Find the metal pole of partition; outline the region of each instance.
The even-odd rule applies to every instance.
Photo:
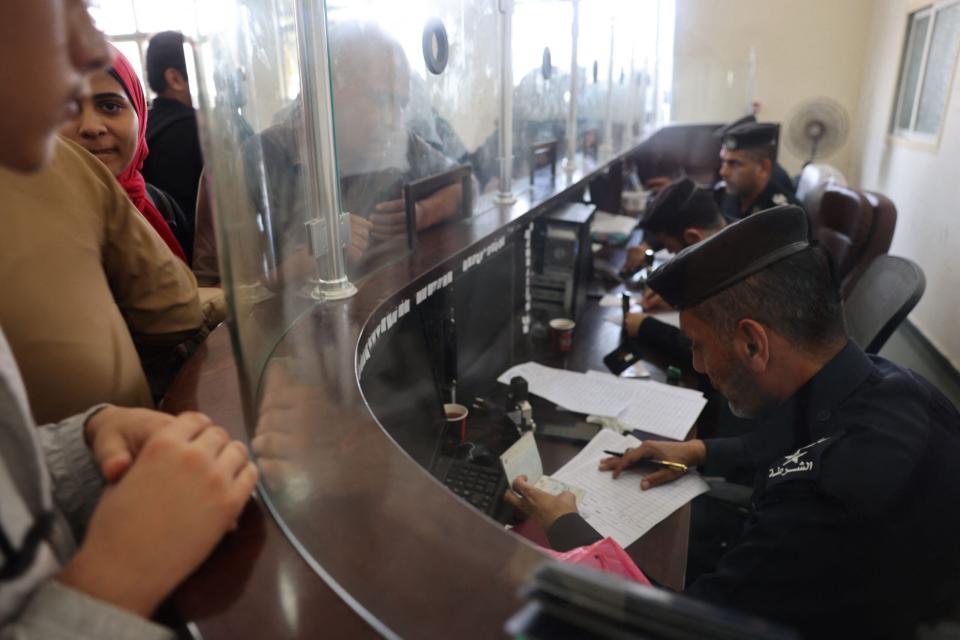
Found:
[[[567,151],[564,169],[568,176],[572,175],[576,169],[577,125],[577,108],[578,68],[577,53],[579,22],[579,0],[572,0],[573,11],[570,86],[570,99],[567,128]]]
[[[514,204],[517,200],[512,191],[512,176],[513,160],[512,149],[513,109],[512,98],[513,86],[512,63],[512,28],[513,0],[499,0],[500,44],[500,87],[499,174],[499,188],[496,198],[497,204]]]
[[[606,105],[604,140],[600,150],[600,155],[603,160],[608,160],[612,152],[612,121],[613,99],[613,77],[615,22],[611,17],[610,34],[610,45],[608,65]]]
[[[659,87],[659,75],[660,63],[659,58],[660,54],[661,30],[661,16],[660,1],[658,0],[656,4],[656,18],[655,22],[656,26],[655,49],[653,69],[652,87],[653,99],[653,129],[659,128],[660,120]]]
[[[754,113],[755,89],[755,81],[757,61],[756,58],[756,47],[752,44],[749,49],[748,60],[746,98],[746,113]]]
[[[319,276],[310,296],[320,300],[342,299],[354,295],[358,290],[347,278],[341,237],[349,237],[349,218],[340,213],[339,181],[337,176],[332,105],[332,87],[324,0],[296,0],[298,45],[300,59],[301,97],[306,137],[305,195],[308,214],[315,216],[305,223],[310,249],[318,265]]]
[[[635,129],[636,125],[637,95],[636,66],[635,60],[636,54],[636,46],[633,42],[631,45],[631,52],[628,88],[628,102],[627,115],[625,120],[627,129],[625,133],[626,139],[631,147],[636,141]]]

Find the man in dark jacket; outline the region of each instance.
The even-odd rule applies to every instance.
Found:
[[[720,157],[721,162],[720,173],[725,185],[724,189],[720,194],[720,209],[725,218],[731,222],[771,207],[790,204],[799,206],[792,187],[786,188],[774,178],[779,132],[777,124],[747,122],[728,129],[722,137]]]
[[[877,356],[867,356],[846,337],[841,303],[823,250],[810,244],[807,217],[798,207],[784,206],[754,214],[681,253],[653,275],[648,284],[681,311],[681,327],[692,343],[694,368],[709,377],[737,416],[757,419],[756,428],[741,437],[671,442],[646,441],[620,458],[603,459],[600,466],[617,476],[630,465],[649,458],[730,469],[747,465],[756,471],[750,515],[739,540],[732,544],[713,572],[701,576],[686,589],[687,594],[793,626],[809,637],[912,638],[918,622],[944,615],[953,606],[960,590],[960,512],[960,477],[955,470],[960,454],[960,414],[940,392],[918,375]],[[572,494],[548,495],[519,478],[505,499],[543,522],[552,544],[561,550],[596,540],[600,536],[577,512]],[[664,469],[643,475],[639,489],[648,490],[680,476],[680,471]]]
[[[171,195],[186,215],[189,228],[189,243],[192,248],[193,229],[200,175],[203,168],[203,160],[199,140],[196,112],[193,108],[183,50],[184,38],[180,32],[167,31],[159,33],[150,39],[146,56],[147,78],[149,86],[157,95],[149,109],[146,136],[149,154],[144,163],[142,173],[146,181]]]

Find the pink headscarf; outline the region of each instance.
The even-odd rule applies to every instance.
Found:
[[[128,96],[138,117],[137,148],[131,161],[123,171],[116,176],[119,183],[123,187],[131,201],[160,236],[175,255],[185,262],[187,257],[163,216],[147,196],[146,183],[140,171],[149,152],[146,141],[147,107],[142,86],[130,62],[120,51],[111,45],[114,57],[110,73],[120,82]]]

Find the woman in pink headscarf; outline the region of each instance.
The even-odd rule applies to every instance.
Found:
[[[122,186],[137,209],[157,232],[174,254],[186,262],[187,258],[181,242],[188,232],[186,219],[174,200],[155,187],[148,186],[140,172],[148,152],[145,136],[147,119],[147,108],[141,84],[131,64],[117,49],[113,47],[114,61],[110,69],[91,74],[88,89],[82,98],[78,115],[61,129],[62,135],[84,147],[108,167]]]

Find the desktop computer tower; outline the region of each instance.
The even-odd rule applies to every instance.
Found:
[[[556,318],[576,319],[585,301],[587,280],[590,274],[590,225],[596,206],[576,202],[562,204],[536,219],[531,240],[531,273],[530,286],[531,308],[531,332],[535,338],[546,335],[549,320]]]

